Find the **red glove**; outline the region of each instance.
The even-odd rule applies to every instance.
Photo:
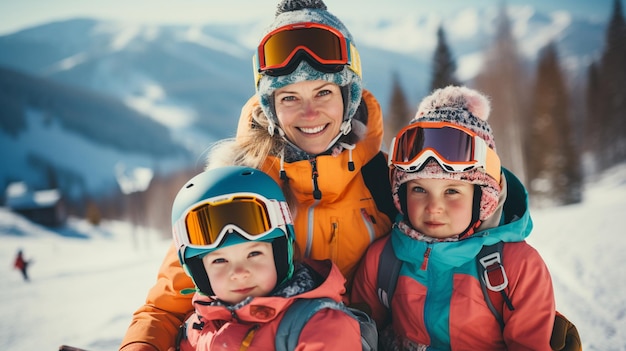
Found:
[[[552,350],[563,351],[582,351],[582,347],[579,334],[574,324],[569,321],[566,317],[557,311],[556,312],[555,320],[550,343]]]

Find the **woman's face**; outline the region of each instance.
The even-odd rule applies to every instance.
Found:
[[[343,118],[343,100],[340,88],[337,84],[319,80],[295,83],[276,90],[274,96],[276,113],[281,128],[285,133],[287,139],[306,152],[312,154],[318,154],[327,150],[332,140],[340,133],[340,129]]]
[[[428,236],[441,239],[460,234],[469,226],[472,217],[474,186],[468,182],[443,179],[416,179],[407,182],[407,212],[411,225],[419,232]]]
[[[277,276],[273,253],[272,244],[264,242],[245,242],[216,250],[206,255],[202,259],[213,290],[216,296],[223,301],[234,304],[239,302],[250,296],[255,297],[268,295],[277,284]]]

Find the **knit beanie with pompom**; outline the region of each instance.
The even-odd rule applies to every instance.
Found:
[[[422,100],[415,117],[411,120],[410,124],[420,122],[449,122],[470,129],[486,142],[489,147],[495,151],[496,147],[491,129],[487,121],[491,109],[489,99],[477,91],[465,87],[449,86],[442,89],[437,89],[430,95]],[[484,221],[492,215],[498,206],[498,198],[501,191],[501,185],[483,170],[477,168],[464,172],[446,172],[437,161],[430,159],[424,167],[416,172],[405,172],[394,167],[391,172],[392,193],[396,208],[405,215],[406,196],[400,196],[399,192],[403,184],[415,179],[447,179],[463,181],[478,185],[481,195],[478,212],[474,214],[477,219]]]

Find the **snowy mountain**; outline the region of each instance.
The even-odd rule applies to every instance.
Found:
[[[187,115],[187,121],[223,119],[227,116],[236,118],[240,102],[254,92],[251,74],[251,59],[255,46],[268,22],[262,20],[231,24],[209,24],[201,26],[144,25],[88,19],[76,19],[46,24],[5,36],[0,38],[0,64],[33,74],[107,93],[141,109],[139,101],[155,110],[160,107],[179,107],[179,115]],[[432,55],[436,42],[436,31],[439,24],[444,25],[449,45],[458,62],[458,74],[463,79],[471,79],[480,67],[476,62],[494,35],[494,24],[499,8],[492,6],[483,8],[468,7],[445,17],[432,13],[410,13],[393,17],[344,21],[354,36],[363,61],[365,85],[379,97],[382,106],[387,106],[392,71],[399,72],[410,97],[417,102],[426,92]],[[529,6],[511,6],[508,11],[520,51],[529,61],[533,61],[538,51],[551,40],[555,41],[570,72],[577,72],[601,52],[606,22],[598,22],[591,19],[573,17],[567,12],[540,13]]]
[[[91,351],[108,351],[117,349],[134,312],[143,302],[152,283],[171,239],[157,239],[157,234],[122,222],[106,222],[95,228],[83,220],[71,219],[66,227],[55,231],[34,224],[0,207],[0,311],[0,350],[55,350],[62,343],[86,348]],[[585,198],[582,204],[544,210],[531,210],[534,226],[528,242],[540,251],[552,274],[558,310],[574,322],[580,333],[585,351],[620,351],[626,349],[626,300],[623,296],[626,286],[626,281],[622,267],[626,266],[624,232],[622,218],[626,210],[626,163],[612,169],[586,185]],[[23,282],[19,272],[11,268],[17,249],[23,249],[25,258],[35,260],[30,270],[31,282]]]
[[[0,174],[5,182],[24,181],[32,190],[45,189],[51,186],[59,186],[65,195],[71,198],[77,198],[87,194],[97,195],[117,187],[115,172],[128,172],[139,167],[147,168],[166,175],[170,169],[178,169],[191,163],[193,159],[190,152],[172,138],[168,128],[126,106],[117,99],[67,85],[26,75],[0,67],[0,136],[0,157],[2,165]]]
[[[92,137],[82,131],[47,125],[49,119],[54,120],[57,112],[12,98],[6,91],[0,91],[0,106],[25,115],[25,131],[13,134],[4,126],[14,124],[4,112],[0,117],[0,144],[10,150],[11,163],[0,166],[0,183],[42,170],[33,167],[31,154],[36,154],[36,162],[67,169],[65,173],[83,180],[88,191],[103,191],[112,181],[112,163],[119,161],[130,167],[148,167],[171,171],[192,164],[202,164],[203,153],[212,141],[234,134],[241,106],[254,92],[251,70],[251,59],[255,46],[267,23],[266,19],[232,24],[180,25],[145,25],[88,19],[73,19],[45,24],[0,37],[0,66],[30,76],[24,79],[40,79],[55,82],[56,86],[46,94],[47,84],[41,84],[41,96],[52,104],[59,104],[53,97],[53,90],[82,89],[101,99],[114,99],[141,116],[148,117],[167,129],[173,142],[188,150],[190,156],[169,158],[152,152],[128,153],[109,150],[111,145],[92,144]],[[493,36],[497,7],[464,9],[444,18],[428,13],[406,13],[394,17],[345,21],[354,36],[363,61],[365,87],[377,96],[385,112],[388,108],[392,74],[397,72],[409,100],[415,104],[426,94],[430,79],[430,62],[436,41],[436,31],[439,24],[443,24],[451,50],[457,59],[459,79],[470,80],[480,69],[481,55]],[[605,22],[573,17],[566,12],[540,13],[527,6],[510,8],[509,13],[521,53],[532,63],[538,51],[551,40],[555,40],[565,66],[574,78],[583,76],[587,64],[602,51]],[[133,138],[159,143],[160,138],[133,130]],[[94,151],[65,158],[67,150],[89,150]],[[85,113],[85,121],[99,117]],[[118,123],[118,131],[128,127],[123,123]],[[48,132],[58,133],[57,137],[48,137]],[[98,163],[102,159],[110,161]]]

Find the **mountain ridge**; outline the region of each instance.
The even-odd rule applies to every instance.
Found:
[[[11,70],[38,81],[29,85],[41,87],[37,95],[66,105],[93,104],[98,107],[97,101],[109,101],[120,109],[121,114],[137,122],[139,116],[148,116],[168,131],[169,137],[160,131],[145,137],[142,161],[134,160],[128,164],[153,168],[163,156],[153,144],[160,140],[174,148],[188,150],[167,160],[176,166],[158,168],[174,171],[176,167],[186,167],[194,158],[196,164],[213,141],[234,135],[241,107],[254,93],[251,59],[256,43],[268,23],[259,21],[224,24],[184,25],[145,25],[87,18],[77,18],[43,24],[0,37],[0,65],[9,70],[0,70],[0,76],[6,77]],[[481,53],[489,46],[498,9],[491,7],[484,9],[467,9],[445,18],[429,15],[345,22],[354,36],[362,59],[364,87],[376,95],[384,112],[388,109],[392,75],[397,73],[410,103],[415,104],[426,94],[430,78],[430,62],[436,41],[435,32],[439,24],[443,24],[449,46],[458,64],[458,75],[468,81],[481,69]],[[508,10],[520,52],[531,65],[541,47],[552,40],[557,43],[564,68],[574,80],[584,76],[586,65],[598,56],[602,49],[605,24],[573,17],[564,12],[544,14],[527,7],[517,7]],[[5,117],[36,110],[35,115],[56,116],[59,112],[48,105],[43,110],[28,99],[11,97],[11,85],[6,83],[0,95]],[[16,141],[16,132],[30,128],[24,120],[5,118],[0,123],[4,127],[0,140],[6,147],[21,148],[19,165],[28,164],[29,153],[35,146]],[[122,145],[140,141],[142,134],[130,127],[131,132],[121,130],[118,135],[121,145],[103,145],[109,158],[129,162],[123,152],[111,152]],[[63,167],[73,170],[78,178],[102,177],[101,183],[111,183],[113,171],[90,172],[63,160],[63,165],[53,158],[46,161],[53,167]],[[14,170],[22,166],[2,167],[0,183],[32,172]],[[98,140],[105,137],[85,130],[72,132],[72,137]],[[73,93],[60,98],[55,92],[59,90]],[[41,161],[51,157],[40,152],[36,158]],[[83,89],[92,97],[85,102],[82,93]],[[95,151],[88,157],[98,157]]]

